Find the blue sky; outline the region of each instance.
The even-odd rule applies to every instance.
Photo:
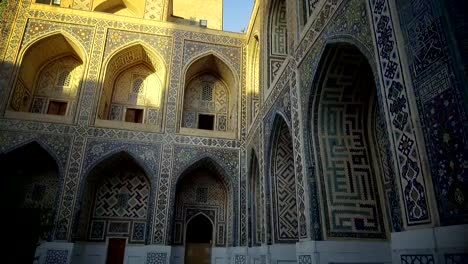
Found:
[[[224,31],[241,32],[241,29],[245,28],[247,30],[254,3],[254,0],[224,0]]]

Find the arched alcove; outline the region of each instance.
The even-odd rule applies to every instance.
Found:
[[[76,239],[82,241],[105,242],[107,237],[124,237],[128,238],[128,243],[135,244],[143,244],[148,240],[147,233],[150,227],[149,222],[150,206],[151,184],[147,173],[132,156],[125,152],[119,152],[103,161],[94,167],[85,178],[83,194],[82,195]]]
[[[132,1],[126,0],[93,0],[93,6],[92,10],[98,12],[110,13],[111,14],[127,16],[136,17],[143,17],[145,8],[146,0],[130,0]]]
[[[2,169],[2,177],[0,177],[0,185],[2,189],[0,192],[0,206],[5,215],[2,219],[2,223],[5,227],[3,234],[9,238],[9,243],[4,244],[2,259],[6,263],[32,263],[38,240],[46,240],[51,239],[54,223],[55,214],[60,191],[60,174],[56,161],[41,145],[36,142],[32,142],[9,152],[5,154],[0,154],[0,166]]]
[[[237,128],[237,81],[230,67],[222,60],[213,54],[209,54],[196,60],[190,64],[185,73],[185,88],[181,121],[181,132],[185,129],[201,129],[222,132],[235,132]]]
[[[258,162],[257,156],[254,151],[252,151],[249,172],[250,177],[249,178],[248,204],[249,218],[249,246],[257,246],[261,244],[262,240],[262,231],[263,225],[262,220],[263,210],[262,199],[261,195],[262,195],[261,189],[263,184],[260,179],[259,163]]]
[[[287,124],[283,117],[278,114],[275,119],[273,128],[271,149],[270,153],[271,157],[270,169],[271,181],[270,181],[272,193],[271,194],[272,204],[274,239],[274,243],[294,243],[298,241],[298,213],[296,191],[296,181],[295,177],[293,149],[291,133]]]
[[[341,43],[327,45],[320,66],[317,89],[314,95],[313,112],[310,122],[315,144],[315,152],[317,156],[318,169],[317,173],[320,181],[324,207],[324,219],[327,237],[332,238],[344,237],[367,238],[386,238],[386,232],[384,214],[381,208],[381,197],[379,189],[380,176],[384,170],[380,170],[379,162],[383,160],[386,164],[385,172],[389,177],[389,186],[393,185],[390,179],[392,162],[388,163],[390,157],[386,157],[385,151],[379,151],[386,146],[377,146],[376,131],[382,136],[386,133],[386,127],[381,127],[385,123],[375,121],[379,118],[375,114],[382,110],[377,107],[375,81],[371,67],[366,57],[353,45]]]
[[[69,37],[59,33],[40,39],[30,46],[23,54],[19,72],[9,106],[9,110],[13,111],[66,116],[74,116],[76,110],[79,93],[84,70],[84,65],[85,55],[81,48]]]
[[[287,4],[287,0],[271,0],[267,14],[267,37],[268,41],[267,57],[267,81],[269,85],[273,81],[282,65],[288,53],[288,43]]]
[[[103,85],[98,112],[98,119],[120,122],[139,123],[153,126],[161,129],[163,117],[163,108],[166,83],[166,70],[164,62],[157,54],[145,46],[140,44],[135,44],[117,52],[111,56],[107,63],[103,76]]]
[[[227,230],[229,228],[229,205],[230,199],[228,187],[223,178],[219,176],[215,168],[211,167],[208,162],[184,172],[176,186],[174,215],[173,240],[173,245],[183,245],[186,241],[186,237],[184,237],[184,232],[191,217],[201,213],[208,217],[213,223],[213,246],[225,247],[227,244]]]

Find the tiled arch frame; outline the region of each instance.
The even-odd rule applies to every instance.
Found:
[[[43,150],[47,153],[57,166],[58,174],[58,191],[55,200],[55,204],[52,215],[53,215],[54,223],[55,224],[57,223],[59,215],[58,214],[58,210],[60,203],[60,198],[64,190],[63,186],[64,184],[65,168],[67,161],[66,156],[61,153],[57,153],[57,151],[53,150],[53,146],[51,146],[52,142],[47,143],[46,140],[39,138],[33,138],[13,145],[8,147],[0,152],[0,154],[7,155],[12,152],[18,150],[31,144],[36,144]],[[51,234],[55,233],[53,230]],[[67,148],[67,152],[70,150]]]
[[[314,227],[314,235],[315,239],[322,239],[327,230],[323,228],[324,225],[322,217],[323,212],[322,208],[326,202],[322,196],[318,188],[320,173],[318,172],[317,159],[318,154],[315,149],[314,144],[314,131],[313,133],[314,111],[313,104],[317,94],[317,85],[310,87],[306,87],[304,96],[305,98],[305,107],[303,116],[304,136],[304,151],[308,159],[305,161],[308,167],[309,180],[314,183],[309,185],[310,191],[308,199],[311,208],[310,217],[311,221],[310,225]],[[376,58],[372,51],[358,38],[354,36],[346,34],[329,34],[323,42],[317,42],[316,45],[319,46],[318,57],[318,64],[310,74],[313,76],[314,84],[322,72],[324,69],[323,58],[326,54],[326,49],[334,45],[344,44],[351,45],[358,49],[367,60],[371,68],[375,82],[375,86],[379,87],[380,83],[377,66],[375,62]],[[394,168],[393,170],[387,172],[386,176],[390,181],[384,183],[384,191],[388,196],[386,200],[381,202],[385,202],[388,221],[391,225],[389,229],[397,232],[401,231],[402,225],[402,211],[399,192],[393,192],[397,187],[397,181]],[[394,167],[393,155],[386,155],[387,163]],[[382,95],[376,90],[375,99],[379,105],[382,101]],[[384,142],[386,147],[390,144],[388,138],[378,138]],[[385,151],[391,154],[391,148],[386,148]],[[387,133],[387,127],[382,128]]]
[[[178,164],[182,165],[177,171],[173,170],[173,175],[170,186],[169,205],[170,203],[169,209],[167,225],[166,229],[168,229],[166,241],[168,244],[172,244],[172,238],[174,230],[173,224],[175,203],[178,183],[187,175],[195,169],[206,166],[210,170],[225,184],[228,193],[227,196],[228,200],[227,215],[226,246],[232,246],[235,240],[233,236],[234,232],[236,231],[235,222],[236,215],[234,211],[236,207],[234,205],[236,202],[235,196],[237,195],[236,184],[236,178],[229,177],[227,173],[230,170],[226,170],[225,164],[213,155],[206,154],[188,161],[184,164]]]
[[[264,202],[263,179],[261,175],[261,167],[259,159],[259,151],[257,150],[258,146],[252,146],[249,150],[247,155],[248,159],[247,180],[247,187],[248,191],[247,193],[248,203],[250,203],[250,207],[247,207],[248,235],[248,247],[261,245],[263,239],[264,225],[263,220],[264,216],[263,207]]]
[[[271,230],[269,235],[273,243],[296,243],[299,239],[299,212],[297,204],[297,187],[294,155],[293,142],[293,136],[291,128],[291,122],[282,111],[278,109],[272,116],[271,132],[268,139],[267,156],[268,163],[266,169],[268,176],[266,176],[266,185],[267,193],[266,198],[270,204],[267,209],[270,213],[268,217],[272,219],[271,223],[267,224]],[[283,143],[290,146],[289,153],[285,153],[290,157],[279,157],[287,160],[280,160],[282,164],[281,169],[286,169],[282,166],[284,162],[291,162],[285,166],[290,169],[282,172],[282,179],[278,179],[276,164],[278,161],[276,155],[280,147],[289,147],[277,145]],[[281,190],[277,181],[283,181],[283,183],[289,186],[283,186]],[[293,186],[294,192],[287,192],[287,187]],[[284,195],[281,199],[279,196],[280,191]],[[279,208],[288,209],[281,212]],[[285,136],[287,139],[280,139]],[[292,219],[292,223],[287,219]],[[284,206],[290,206],[286,208]]]
[[[414,91],[409,89],[402,64],[400,51],[397,44],[399,40],[395,32],[397,22],[391,13],[389,2],[395,0],[368,0],[368,8],[370,23],[373,34],[374,52],[375,52],[379,79],[381,84],[379,94],[382,98],[380,107],[384,109],[391,149],[394,156],[396,177],[401,197],[402,216],[403,229],[409,229],[413,227],[434,225],[437,217],[434,207],[435,200],[430,171],[422,161],[427,159],[427,154],[424,148],[424,142],[421,129],[412,119],[419,114],[416,107]],[[415,208],[411,197],[417,192],[419,196],[419,207],[428,212],[417,218],[414,212]]]
[[[219,52],[213,49],[209,49],[202,52],[197,53],[193,54],[188,58],[184,58],[185,63],[181,70],[181,78],[179,78],[179,82],[178,101],[177,105],[180,109],[177,110],[177,116],[176,120],[178,129],[180,128],[182,124],[185,93],[187,83],[186,82],[186,77],[187,73],[191,66],[199,60],[209,56],[213,56],[218,59],[227,66],[234,79],[233,87],[228,87],[228,91],[229,101],[240,102],[242,92],[240,91],[241,83],[241,79],[238,72],[233,62],[225,56]],[[241,117],[241,115],[237,115],[236,118],[238,121]],[[238,127],[237,126],[236,131],[238,131],[242,128]],[[236,109],[240,108],[238,104],[235,108]],[[223,76],[220,76],[222,80]],[[232,97],[232,92],[234,94]],[[238,111],[234,111],[235,113]]]
[[[24,62],[24,58],[29,49],[35,45],[41,42],[46,40],[51,37],[60,35],[68,41],[72,42],[76,46],[78,50],[77,55],[82,60],[82,64],[85,69],[88,63],[89,58],[89,47],[85,47],[80,39],[71,33],[63,29],[54,29],[54,30],[40,34],[39,34],[33,38],[27,39],[21,44],[21,48],[16,58],[16,62],[15,63],[16,67],[12,73],[8,82],[7,89],[8,95],[5,99],[9,103],[2,106],[6,109],[8,104],[13,100],[13,98],[19,77],[21,68]],[[82,96],[83,92],[83,86],[85,74],[83,71],[78,87],[79,91],[77,95],[77,101],[79,101]],[[79,109],[77,103],[75,117],[79,116],[78,115]],[[49,58],[43,63],[45,64],[50,62]],[[39,69],[43,68],[41,66]]]
[[[141,46],[144,50],[146,52],[150,53],[157,60],[158,66],[163,67],[160,70],[163,77],[161,89],[164,91],[161,95],[161,104],[159,108],[162,116],[159,130],[163,132],[164,123],[164,119],[170,79],[170,73],[167,61],[161,53],[144,40],[138,39],[133,41],[114,47],[110,50],[106,50],[105,54],[104,54],[102,66],[99,70],[99,76],[97,80],[97,88],[95,92],[95,98],[92,105],[93,105],[94,121],[98,116],[99,108],[101,104],[101,99],[104,92],[106,77],[107,73],[109,65],[115,57],[120,53],[138,46]],[[118,79],[118,76],[114,77]],[[126,66],[122,67],[125,68]]]
[[[77,198],[74,205],[72,229],[73,237],[77,234],[80,217],[81,201],[83,200],[87,186],[87,181],[88,177],[98,165],[117,155],[122,154],[128,157],[140,167],[149,181],[150,187],[150,192],[148,204],[148,217],[147,221],[148,225],[145,236],[145,243],[150,243],[154,219],[156,192],[158,186],[160,147],[161,146],[132,144],[123,144],[115,145],[110,142],[97,141],[88,143],[86,151],[88,159],[84,160],[83,168],[79,182]]]
[[[378,81],[376,78],[375,69],[372,65],[372,54],[354,38],[336,37],[329,39],[322,48],[314,83],[310,93],[306,118],[305,122],[306,126],[309,151],[314,152],[316,172],[321,189],[319,193],[322,197],[322,220],[324,224],[326,237],[385,238],[387,229],[385,224],[386,214],[382,208],[383,204],[393,205],[380,199],[367,197],[378,197],[381,189],[383,176],[375,172],[381,172],[375,165],[379,162],[369,157],[377,150],[372,146],[374,142],[373,131],[373,110],[378,103],[376,99]],[[348,149],[342,150],[338,148],[328,149],[320,144],[320,136],[324,134],[337,140],[341,135],[339,131],[327,135],[327,127],[320,126],[319,119],[322,113],[320,109],[323,101],[334,109],[338,108],[337,112],[343,115],[354,138],[360,133],[363,137],[363,143],[359,140],[355,142],[348,139],[342,139]],[[370,81],[375,84],[369,98],[358,96],[360,87],[352,88],[350,83],[346,83],[337,77],[335,72],[329,77],[331,67],[338,61],[345,59],[345,56],[338,57],[343,51],[347,57],[353,56],[354,69],[370,70],[369,75]],[[337,178],[335,183],[330,183],[328,173],[333,173],[341,171],[345,173],[345,166],[341,167],[339,163],[344,161],[340,155],[363,155],[365,161],[356,162],[357,168],[352,161],[347,167],[350,178],[355,177],[356,181],[350,179],[350,186],[349,195],[344,197],[343,190],[335,194],[333,190],[337,189],[341,180]],[[362,221],[367,222],[365,231],[359,229],[351,231],[340,230],[340,223],[346,223],[342,227],[347,226],[350,220],[354,222]],[[354,89],[353,101],[349,102],[351,94],[347,94],[347,99],[332,97],[339,89]],[[347,104],[355,105],[362,104],[361,112],[355,109],[356,113],[349,112],[338,107]],[[349,124],[361,114],[365,117],[368,112],[366,126],[360,128],[358,124]],[[322,94],[330,88],[325,86],[332,77],[336,77],[335,81],[330,82],[331,87],[331,97],[322,98]],[[349,203],[355,202],[362,209],[352,208],[340,203],[344,199]],[[370,177],[363,176],[362,183],[364,191],[356,187],[359,183],[359,175],[365,175],[366,172]],[[325,168],[322,159],[334,165],[330,168]],[[368,214],[366,219],[366,210],[372,208],[373,214]],[[344,127],[335,126],[328,129],[343,129]],[[333,222],[335,218],[340,219],[338,224]],[[334,120],[332,115],[329,120]],[[347,72],[340,76],[346,76]],[[356,119],[360,123],[362,119]],[[333,216],[328,215],[331,211]]]
[[[390,85],[395,84],[397,88],[397,96],[402,95],[406,100],[406,105],[403,106],[403,114],[410,115],[410,106],[407,99],[407,92],[405,88],[398,57],[399,56],[395,46],[390,47],[384,46],[380,43],[376,43],[377,51],[377,56],[373,56],[374,52],[369,51],[369,49],[357,39],[348,35],[327,35],[326,44],[341,42],[346,42],[355,46],[366,56],[375,72],[375,76],[378,89],[377,95],[380,107],[387,110],[394,102],[395,98],[391,99],[389,91],[395,87]],[[417,146],[417,135],[410,117],[403,128],[399,129],[395,124],[398,113],[393,113],[386,111],[387,134],[391,135],[390,140],[391,152],[393,156],[393,163],[397,175],[395,179],[394,187],[398,186],[401,191],[402,182],[406,181],[408,173],[415,172],[416,177],[414,179],[423,186],[421,194],[425,197],[430,195],[427,191],[426,181],[428,176],[423,175],[424,170],[421,166],[421,156],[420,151]],[[410,222],[410,217],[407,213],[408,209],[408,192],[399,191],[399,195],[405,198],[393,197],[393,208],[390,208],[392,220],[397,220],[399,224],[392,223],[393,229],[398,231],[402,225],[407,226],[424,225],[431,224],[433,220],[429,212],[423,220]],[[393,56],[396,56],[398,63],[394,62],[392,63],[382,62],[388,48],[393,52]],[[394,37],[393,29],[387,27],[386,35],[391,41]],[[402,152],[401,146],[404,146],[404,142],[410,142],[410,151],[405,151],[406,155]],[[430,198],[426,198],[423,207],[430,211]],[[381,35],[384,29],[375,27],[375,34]],[[310,152],[310,142],[306,142],[306,152]],[[326,45],[324,43],[319,54],[323,54]],[[311,120],[310,112],[306,119],[306,123]],[[372,11],[375,3],[375,0],[370,2]],[[306,130],[310,135],[310,124],[308,124]],[[372,19],[379,21],[373,12]],[[388,26],[388,20],[383,19],[383,23]],[[314,157],[313,151],[308,156]],[[308,99],[311,95],[305,95]],[[405,222],[400,218],[406,218]],[[386,1],[376,1],[382,3]],[[310,102],[305,106],[310,106]]]

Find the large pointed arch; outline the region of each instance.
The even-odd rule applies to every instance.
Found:
[[[140,123],[161,129],[163,120],[164,106],[167,82],[167,71],[164,59],[153,49],[146,44],[140,41],[136,41],[128,44],[116,50],[106,60],[100,78],[102,85],[100,96],[97,119],[103,121],[99,123],[108,126],[122,126],[123,121],[134,123]],[[106,122],[102,120],[108,120],[114,122]]]
[[[282,115],[277,114],[274,119],[273,130],[271,134],[270,155],[269,181],[270,197],[272,206],[271,208],[273,223],[272,222],[274,243],[294,243],[298,241],[298,216],[295,172],[294,165],[294,157],[291,132],[290,127]]]
[[[171,232],[170,243],[177,245],[184,244],[183,238],[184,231],[189,219],[196,214],[203,213],[216,222],[213,223],[214,231],[214,246],[225,247],[231,244],[232,239],[230,236],[233,230],[233,208],[234,202],[232,181],[223,168],[214,160],[208,157],[202,157],[184,169],[184,170],[178,177],[173,180],[171,189],[173,190],[171,199],[173,206],[173,213],[168,228]]]
[[[180,113],[180,131],[190,133],[203,133],[202,129],[207,130],[211,130],[224,133],[224,136],[234,137],[237,130],[238,108],[237,100],[238,96],[238,88],[239,82],[234,70],[230,63],[227,63],[223,56],[214,51],[210,51],[198,55],[190,60],[183,69],[184,80],[181,86],[183,90],[180,103],[183,107]],[[203,120],[207,120],[210,126],[206,127]]]
[[[150,238],[152,205],[150,202],[155,195],[152,186],[150,175],[145,167],[131,154],[125,151],[120,151],[104,159],[93,167],[83,178],[82,189],[79,201],[77,219],[78,223],[75,223],[75,239],[83,241],[92,241],[99,242],[116,235],[128,237],[129,243],[138,244],[146,243]]]
[[[387,237],[385,213],[382,209],[380,175],[385,172],[388,176],[386,186],[392,186],[387,195],[391,195],[394,203],[398,204],[398,193],[392,190],[394,184],[391,167],[393,162],[392,158],[377,148],[385,148],[384,144],[377,146],[376,133],[382,135],[386,134],[386,127],[380,127],[383,123],[375,119],[380,115],[376,108],[377,104],[376,79],[368,59],[357,45],[340,42],[334,42],[327,45],[324,49],[317,76],[317,86],[310,98],[313,107],[308,112],[309,145],[315,147],[314,151],[316,160],[324,211],[323,220],[326,227],[326,237],[383,238]],[[380,170],[383,162],[388,169]],[[383,143],[389,139],[381,137]]]
[[[57,30],[31,40],[20,53],[18,64],[21,65],[16,78],[14,84],[8,110],[19,112],[30,112],[40,114],[62,115],[71,118],[75,113],[86,62],[87,54],[81,43],[68,33],[60,30]]]
[[[10,243],[4,246],[4,253],[2,258],[10,263],[27,263],[33,261],[35,251],[39,239],[43,240],[52,239],[53,229],[60,196],[61,186],[61,181],[58,163],[46,148],[42,147],[38,142],[33,141],[10,150],[6,153],[0,155],[0,166],[2,169],[2,177],[0,177],[0,185],[2,189],[0,192],[0,209],[5,212],[9,213],[8,217],[2,218],[2,223],[9,227],[4,230],[4,234],[11,239]]]

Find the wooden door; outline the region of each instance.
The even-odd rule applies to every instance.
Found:
[[[187,244],[186,245],[185,264],[210,264],[211,262],[211,244],[201,243],[189,243]]]
[[[120,238],[111,238],[109,240],[107,254],[107,259],[106,263],[109,264],[123,264],[124,262],[124,258],[126,242],[126,239]]]

